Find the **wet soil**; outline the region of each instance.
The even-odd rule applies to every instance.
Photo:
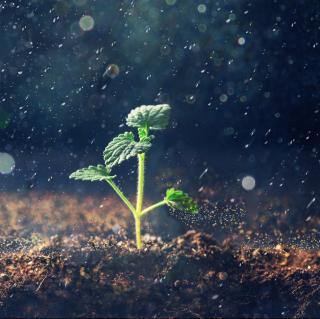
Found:
[[[169,240],[165,240],[148,233],[144,227],[144,249],[138,252],[130,234],[123,229],[130,229],[132,225],[127,223],[131,218],[121,204],[110,199],[75,198],[65,195],[30,196],[22,198],[6,196],[1,198],[0,265],[0,317],[196,317],[256,317],[261,318],[320,317],[320,255],[319,251],[281,245],[266,247],[255,247],[248,245],[237,245],[234,236],[219,242],[208,233],[191,230]],[[105,211],[109,211],[107,219]]]

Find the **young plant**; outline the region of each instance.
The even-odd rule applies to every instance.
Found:
[[[132,127],[137,129],[138,137],[137,141],[133,132],[124,132],[113,139],[106,147],[103,153],[105,165],[90,166],[87,168],[80,169],[71,174],[70,177],[77,180],[98,181],[106,181],[113,189],[132,213],[135,221],[136,244],[138,249],[142,249],[141,230],[141,219],[155,209],[165,205],[169,206],[173,209],[182,210],[194,214],[198,212],[197,204],[183,191],[172,188],[167,189],[164,199],[146,208],[143,208],[144,189],[145,181],[145,162],[146,154],[152,146],[152,141],[154,137],[150,132],[165,129],[169,123],[170,111],[170,106],[166,104],[161,104],[157,105],[143,105],[132,110],[127,117],[126,122],[127,126]],[[114,180],[116,176],[111,174],[113,167],[133,157],[137,157],[138,161],[138,180],[137,187],[136,206],[133,205],[116,184]]]

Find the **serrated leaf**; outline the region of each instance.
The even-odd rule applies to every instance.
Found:
[[[171,188],[166,191],[166,195],[165,199],[170,207],[174,209],[183,210],[194,214],[198,213],[198,206],[194,200],[185,193],[183,191],[174,189],[175,188]]]
[[[103,165],[100,164],[96,166],[90,166],[87,168],[83,168],[76,171],[72,173],[72,174],[68,177],[76,180],[95,181],[111,180],[111,179],[115,178],[115,176],[111,176],[110,173],[110,168],[107,167]]]
[[[127,125],[131,127],[142,128],[146,127],[151,130],[158,130],[165,129],[169,123],[170,113],[171,107],[167,104],[160,104],[156,105],[143,105],[132,110],[129,114],[126,121]]]
[[[106,166],[111,167],[121,163],[126,160],[139,154],[144,153],[152,146],[149,140],[141,141],[137,142],[134,140],[134,136],[132,132],[126,132],[121,134],[116,137],[108,144],[103,153],[104,160],[106,164]]]

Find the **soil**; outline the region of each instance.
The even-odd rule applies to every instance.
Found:
[[[278,244],[270,247],[255,247],[247,245],[236,245],[235,235],[218,242],[209,234],[200,231],[190,230],[168,241],[145,232],[149,227],[144,227],[144,250],[137,251],[132,235],[123,229],[131,229],[131,218],[121,204],[111,199],[75,198],[68,195],[29,195],[22,198],[7,194],[1,196],[0,265],[0,317],[196,317],[254,317],[259,318],[320,317],[320,251]],[[109,211],[107,219],[105,211]]]

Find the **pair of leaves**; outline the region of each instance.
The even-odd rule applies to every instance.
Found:
[[[166,195],[165,199],[167,203],[167,205],[174,209],[183,210],[187,212],[195,214],[198,213],[198,207],[195,201],[185,193],[183,191],[174,189],[175,188],[171,188],[166,191]]]
[[[135,142],[133,133],[129,132],[124,132],[126,133],[121,134],[115,138],[108,144],[103,153],[104,160],[106,165],[91,166],[78,170],[70,175],[70,178],[93,181],[98,180],[100,181],[105,180],[112,179],[112,176],[110,176],[111,168],[116,165],[121,163],[126,160],[139,154],[144,153],[151,147],[151,143],[146,139],[143,141]]]
[[[166,104],[162,104],[158,105],[143,105],[132,110],[129,114],[126,121],[128,126],[138,128],[139,141],[135,141],[133,132],[126,132],[121,134],[116,137],[108,144],[103,153],[105,164],[110,167],[117,165],[130,158],[146,152],[150,149],[152,136],[148,136],[148,130],[159,130],[163,129],[168,125],[170,114],[170,106]]]
[[[117,165],[130,158],[146,152],[150,149],[152,136],[147,135],[149,130],[159,130],[163,129],[168,125],[170,114],[170,106],[166,104],[162,104],[158,105],[143,105],[132,110],[129,114],[126,121],[128,126],[138,128],[139,141],[135,141],[133,132],[126,132],[121,134],[116,137],[108,144],[103,153],[104,160],[106,166],[100,165],[94,166],[90,166],[87,168],[80,169],[70,175],[70,178],[93,181],[111,180],[115,177],[110,175],[111,169],[113,166]]]

